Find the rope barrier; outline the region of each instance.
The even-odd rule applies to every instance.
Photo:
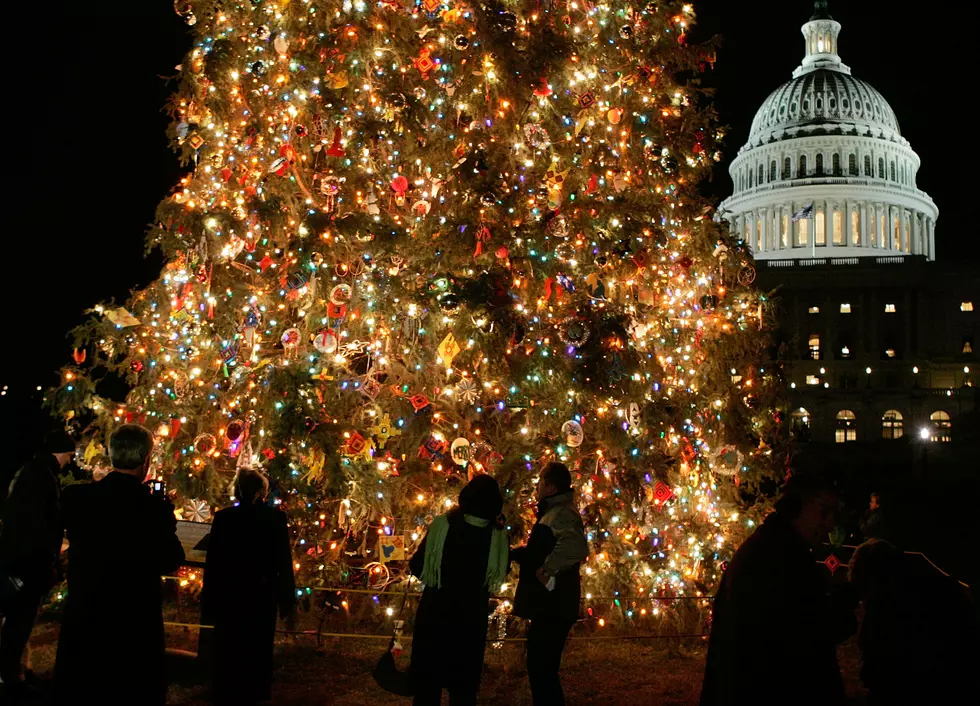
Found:
[[[571,636],[568,638],[573,641],[666,639],[701,638],[708,637],[708,634],[679,634],[657,635],[652,634],[638,635],[605,635]],[[276,630],[277,634],[317,637],[348,638],[376,640],[390,640],[391,636],[387,634],[380,635],[361,633],[341,633],[293,630]],[[212,625],[171,622],[164,622],[164,626],[198,629],[214,629]],[[527,638],[487,638],[487,643],[520,642],[525,642]],[[408,635],[402,635],[399,640],[412,640],[414,636]]]

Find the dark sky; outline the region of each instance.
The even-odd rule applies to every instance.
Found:
[[[36,50],[19,56],[14,90],[7,90],[9,159],[6,169],[17,185],[8,191],[4,278],[0,278],[6,340],[0,348],[0,387],[11,386],[7,396],[0,399],[0,414],[7,417],[37,406],[24,393],[54,382],[53,371],[69,360],[70,348],[64,335],[81,320],[84,309],[111,296],[123,300],[130,289],[150,282],[160,263],[143,260],[143,233],[157,205],[182,173],[163,134],[169,119],[160,111],[173,86],[166,83],[189,46],[187,29],[167,0],[141,1],[138,15],[130,2],[117,1],[61,4],[47,21],[54,31],[35,30]],[[977,181],[964,165],[975,162],[972,111],[956,98],[967,95],[974,72],[966,63],[956,18],[944,10],[943,25],[924,8],[915,14],[900,14],[889,0],[831,0],[831,14],[843,24],[839,52],[857,76],[873,84],[893,106],[903,132],[923,161],[917,182],[940,206],[936,243],[940,259],[975,258],[976,247],[966,248],[979,231],[964,191]],[[703,0],[694,3],[699,19],[695,38],[721,34],[725,40],[709,83],[717,88],[717,106],[722,122],[730,126],[726,155],[731,159],[744,140],[755,110],[773,89],[788,79],[804,54],[800,26],[812,12],[809,0]],[[706,189],[720,199],[730,192],[726,160]],[[962,67],[969,69],[959,92],[948,90]],[[37,27],[37,17],[7,26]]]

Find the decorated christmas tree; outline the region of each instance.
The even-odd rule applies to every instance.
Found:
[[[124,304],[102,305],[76,333],[75,361],[48,399],[85,432],[84,461],[97,475],[106,470],[106,436],[119,422],[143,422],[158,438],[153,466],[186,520],[206,521],[213,509],[230,504],[229,485],[237,466],[260,466],[273,480],[274,498],[289,515],[300,586],[380,585],[404,572],[403,558],[474,473],[493,474],[507,493],[506,517],[515,544],[530,527],[534,478],[544,463],[558,459],[570,466],[593,552],[583,571],[594,614],[634,620],[659,612],[652,597],[705,595],[720,576],[722,563],[753,524],[743,498],[780,464],[773,447],[779,420],[771,399],[778,382],[763,368],[765,300],[751,288],[755,269],[741,242],[715,225],[696,185],[718,159],[719,131],[699,77],[714,61],[713,48],[688,44],[693,8],[678,2],[543,3],[536,0],[197,0],[176,4],[195,36],[171,104],[173,145],[191,170],[160,205],[147,240],[167,261],[158,279]],[[131,389],[124,401],[107,400],[97,382],[107,375],[123,376]]]

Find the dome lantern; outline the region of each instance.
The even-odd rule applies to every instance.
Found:
[[[801,30],[805,38],[805,54],[802,64],[793,73],[794,78],[818,69],[827,69],[851,75],[850,68],[843,64],[837,52],[838,48],[838,41],[841,25],[829,15],[827,0],[817,0],[814,4],[814,12],[809,21],[802,26]]]

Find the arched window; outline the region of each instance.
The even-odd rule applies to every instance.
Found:
[[[807,159],[805,155],[801,155],[799,158],[798,167],[798,178],[805,178],[807,175]]]
[[[769,181],[771,182],[776,181],[777,177],[777,164],[775,160],[771,160],[770,168]]]
[[[786,157],[784,160],[782,179],[787,179],[791,178],[792,172],[792,161],[790,157]]]
[[[748,187],[751,189],[754,185],[754,171],[750,169],[748,173]]]
[[[836,416],[835,443],[842,443],[853,442],[857,440],[856,428],[856,416],[851,410],[840,410]]]
[[[951,423],[949,414],[944,411],[935,411],[930,416],[931,427],[930,440],[934,442],[947,443],[951,442]]]
[[[834,176],[838,176],[842,174],[841,169],[841,163],[839,154],[832,154],[832,168]]]
[[[878,178],[883,179],[885,178],[885,174],[884,159],[879,157],[878,164]]]
[[[810,414],[805,408],[801,407],[791,413],[790,418],[790,431],[796,441],[804,442],[810,440],[810,425],[811,419]]]
[[[892,182],[896,181],[896,175],[895,162],[891,160],[890,165],[889,175]]]
[[[887,410],[882,417],[882,439],[892,440],[902,438],[904,434],[903,421],[903,417],[901,413],[896,410]]]
[[[873,176],[872,171],[872,163],[870,155],[865,155],[864,160],[864,175],[869,177]]]
[[[823,153],[817,153],[815,160],[815,175],[819,176],[823,175]]]
[[[858,176],[859,174],[857,162],[857,158],[856,154],[852,153],[848,157],[848,171],[850,175],[854,176]]]
[[[764,182],[764,166],[759,163],[757,172],[758,170],[757,184],[761,186]]]
[[[809,357],[815,360],[820,360],[820,339],[819,334],[813,333],[808,338]]]

